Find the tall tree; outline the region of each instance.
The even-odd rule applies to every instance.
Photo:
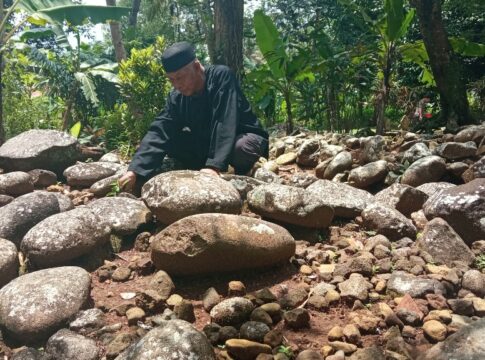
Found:
[[[133,0],[132,4],[132,8],[128,21],[128,25],[131,27],[136,27],[137,23],[137,19],[140,8],[141,0]]]
[[[223,64],[229,66],[236,74],[240,75],[242,71],[243,67],[242,45],[243,41],[243,26],[244,4],[244,0],[215,0],[214,5],[214,32],[215,36],[214,40],[215,52],[215,56],[214,63]]]
[[[120,63],[121,61],[126,59],[126,51],[123,42],[122,37],[122,33],[120,23],[116,21],[110,21],[109,23],[112,40],[115,52],[116,62]],[[116,6],[116,0],[106,0],[106,6]]]
[[[463,80],[461,65],[453,50],[444,27],[441,12],[441,0],[411,0],[411,4],[416,8],[416,12],[419,20],[420,28],[425,46],[429,57],[429,61],[440,96],[440,102],[442,111],[441,116],[450,127],[455,124],[462,125],[473,123],[470,113],[465,84]]]

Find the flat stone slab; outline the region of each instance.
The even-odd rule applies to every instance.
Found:
[[[400,212],[393,208],[385,206],[379,203],[374,203],[376,204],[369,205],[362,213],[363,222],[366,227],[371,230],[375,230],[378,234],[382,234],[391,240],[398,240],[405,237],[415,238],[417,231],[416,227],[413,225],[412,221],[407,218]]]
[[[314,194],[305,189],[289,186],[277,184],[268,184],[257,187],[249,193],[247,198],[250,209],[256,213],[270,219],[301,226],[313,228],[324,228],[329,226],[334,216],[334,210],[330,206],[315,198]]]
[[[388,290],[402,295],[409,294],[413,298],[425,297],[423,296],[430,293],[445,295],[446,291],[443,285],[438,281],[434,279],[429,279],[415,276],[402,271],[394,271],[388,281],[387,286]]]
[[[81,268],[69,266],[42,270],[26,274],[13,280],[0,290],[0,325],[5,328],[7,333],[16,339],[29,343],[37,340],[46,338],[65,325],[69,318],[76,314],[88,300],[90,291],[91,278],[88,272]]]
[[[181,171],[172,171],[161,174],[149,180],[142,188],[142,198],[160,223],[169,224],[188,216],[203,213],[220,213],[237,214],[241,213],[242,203],[239,193],[231,184],[219,177],[209,175],[196,171],[183,170]]]
[[[0,147],[0,167],[8,171],[28,171],[39,168],[53,171],[59,175],[69,166],[73,164],[80,156],[79,145],[77,139],[64,132],[53,130],[29,130],[10,139]]]
[[[78,163],[66,169],[63,174],[67,181],[67,184],[71,186],[82,187],[89,187],[101,180],[115,175],[122,167],[122,165],[109,162],[92,162],[88,163],[82,162],[78,162]]]
[[[295,241],[286,229],[276,224],[248,217],[224,214],[199,214],[182,219],[172,224],[156,235],[152,243],[152,261],[157,268],[164,270],[171,275],[185,275],[231,271],[264,267],[284,262],[294,255],[295,249]]]

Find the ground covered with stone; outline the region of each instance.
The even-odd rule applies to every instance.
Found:
[[[357,136],[300,132],[290,136],[272,136],[269,161],[260,161],[252,177],[224,174],[218,178],[191,171],[168,171],[146,182],[138,196],[117,192],[113,184],[127,170],[127,164],[114,153],[87,159],[76,139],[56,131],[30,130],[0,146],[0,354],[5,359],[39,360],[246,359],[355,359],[485,359],[485,124],[460,128],[452,134],[438,131],[431,135],[397,132],[379,136]]]

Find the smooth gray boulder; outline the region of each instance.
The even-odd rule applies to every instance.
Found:
[[[359,188],[366,188],[379,182],[385,179],[388,172],[387,163],[385,160],[379,160],[354,169],[349,173],[348,181],[349,185]]]
[[[40,169],[33,169],[28,172],[31,178],[34,185],[34,187],[47,187],[51,185],[53,185],[57,183],[57,175],[53,172],[48,170]]]
[[[68,319],[77,313],[86,303],[89,297],[91,280],[89,273],[82,268],[69,266],[42,270],[26,274],[13,280],[0,290],[0,325],[15,339],[29,343],[46,338],[67,323]]]
[[[460,237],[446,221],[440,218],[434,218],[426,224],[422,236],[418,238],[417,245],[431,255],[435,261],[451,267],[453,266],[453,261],[461,261],[469,265],[473,263],[475,257],[473,253]]]
[[[485,178],[485,155],[469,167],[469,169],[464,172],[461,176],[464,181],[466,183],[479,178]]]
[[[245,322],[245,321],[249,320],[250,315],[254,308],[254,306],[251,301],[245,298],[241,297],[233,297],[222,301],[213,307],[210,312],[211,319],[217,324],[223,326],[238,326]]]
[[[8,171],[28,171],[39,168],[53,171],[59,175],[69,166],[73,164],[81,156],[77,139],[64,132],[53,130],[29,130],[10,139],[0,147],[0,167]]]
[[[350,152],[344,151],[335,156],[326,167],[323,175],[323,179],[327,179],[329,180],[333,179],[336,175],[352,168],[352,157]]]
[[[361,150],[360,155],[360,163],[364,164],[380,160],[384,149],[385,143],[384,139],[380,134],[375,136],[366,137],[360,139],[360,146]]]
[[[257,187],[248,194],[248,204],[251,210],[258,214],[269,219],[280,221],[286,223],[313,228],[324,228],[329,226],[334,216],[334,212],[332,208],[314,197],[314,194],[305,189],[283,185],[275,184],[269,184]]]
[[[442,284],[438,280],[418,277],[403,271],[394,271],[388,281],[387,286],[388,291],[402,295],[409,294],[413,298],[420,298],[427,294],[437,294],[444,295],[446,294],[446,290]]]
[[[27,232],[21,243],[21,249],[31,263],[38,267],[50,267],[67,264],[71,260],[83,255],[90,253],[93,249],[101,245],[109,240],[110,228],[102,220],[99,215],[95,214],[92,209],[85,207],[79,207],[75,209],[54,215],[40,222]]]
[[[0,207],[2,207],[8,204],[9,203],[14,200],[14,197],[8,195],[0,194]]]
[[[159,326],[151,330],[135,344],[131,346],[114,360],[169,360],[180,359],[215,360],[216,358],[212,347],[206,336],[202,333],[198,331],[188,322],[180,320],[165,321]]]
[[[309,139],[305,140],[298,150],[297,155],[296,161],[298,165],[313,167],[317,165],[318,163],[320,152],[320,143],[318,139]]]
[[[219,213],[238,214],[241,212],[242,202],[238,191],[229,183],[220,178],[195,171],[183,170],[163,173],[149,180],[142,188],[142,198],[160,223],[169,224],[188,216],[203,213]]]
[[[16,171],[0,175],[0,194],[15,196],[22,195],[34,191],[34,185],[30,175],[28,173],[20,171]]]
[[[247,194],[256,187],[264,184],[264,182],[254,178],[246,176],[227,174],[222,174],[221,178],[231,183],[232,186],[240,193],[241,199],[245,200],[247,198]]]
[[[438,146],[435,150],[435,154],[449,160],[453,160],[462,159],[467,157],[471,157],[475,155],[477,151],[477,146],[474,141],[469,141],[464,143],[458,142],[447,142]]]
[[[485,239],[485,178],[479,178],[468,183],[444,190],[430,197],[423,207],[423,211],[428,219],[439,217],[443,219],[457,232],[467,245],[471,246],[472,243],[477,240]]]
[[[101,352],[97,345],[95,340],[83,336],[67,329],[61,329],[49,338],[46,344],[45,352],[54,359],[71,360],[98,360]]]
[[[334,209],[334,213],[336,217],[353,218],[360,215],[363,210],[369,205],[375,201],[374,196],[366,191],[346,184],[325,180],[318,180],[305,189],[312,194],[311,196]]]
[[[476,145],[479,145],[482,140],[485,136],[485,125],[481,124],[483,125],[473,125],[466,128],[462,130],[455,135],[454,140],[456,142],[466,143],[467,142],[472,141],[476,143]]]
[[[408,185],[395,183],[379,192],[374,197],[376,201],[386,206],[394,208],[407,217],[409,217],[412,213],[421,209],[424,203],[428,199],[428,195],[421,191]]]
[[[363,222],[365,227],[371,230],[375,230],[378,234],[382,234],[391,240],[398,240],[405,237],[415,238],[417,230],[413,223],[401,213],[395,209],[383,205],[379,203],[375,203],[368,206],[362,213]]]
[[[79,162],[74,165],[66,169],[63,174],[67,181],[67,184],[71,186],[82,187],[89,187],[100,180],[107,178],[116,174],[122,166],[119,164],[107,162],[93,162],[87,163],[83,162]]]
[[[128,235],[133,233],[141,226],[152,220],[152,214],[143,201],[128,198],[126,197],[106,197],[89,203],[87,207],[91,209],[96,215],[98,215],[102,222],[109,227],[111,232],[121,235]]]
[[[403,155],[402,162],[403,163],[408,162],[406,163],[411,164],[420,159],[432,155],[432,153],[429,149],[427,145],[424,143],[420,142],[415,144],[412,147],[405,151]]]
[[[441,192],[443,190],[455,187],[456,185],[451,183],[445,182],[429,182],[416,187],[416,189],[421,191],[425,193],[428,197],[429,198],[437,192]]]
[[[60,212],[59,201],[55,195],[47,192],[35,192],[23,195],[15,199],[8,204],[0,208],[0,238],[4,238],[9,240],[19,246],[22,239],[29,229],[46,218]]]
[[[16,246],[11,242],[7,240],[0,238],[0,289],[2,287],[13,279],[18,276],[19,265],[18,258],[18,252]]]
[[[235,215],[221,214],[200,214],[184,218],[172,224],[156,235],[151,244],[152,249],[151,253],[152,261],[157,268],[162,269],[173,275],[185,275],[222,272],[263,267],[284,262],[294,255],[295,249],[295,241],[288,231],[281,226],[257,219]]]
[[[446,171],[446,164],[443,158],[438,156],[432,155],[420,159],[411,164],[404,172],[401,179],[401,183],[416,187],[425,183],[431,182],[435,182],[439,181]]]
[[[482,360],[485,356],[485,319],[481,319],[461,328],[455,333],[451,335],[445,340],[435,345],[424,354],[417,359],[422,360]]]

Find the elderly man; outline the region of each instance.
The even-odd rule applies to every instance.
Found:
[[[261,126],[242,91],[236,77],[228,67],[221,65],[203,66],[196,57],[193,47],[186,42],[172,44],[162,55],[162,62],[167,76],[174,88],[169,94],[165,108],[154,120],[134,156],[127,172],[118,182],[126,189],[131,189],[136,181],[144,181],[160,172],[163,159],[166,155],[179,161],[185,169],[199,170],[204,173],[217,176],[221,172],[227,171],[228,163],[233,166],[237,174],[246,174],[261,156],[268,157],[268,134]]]

